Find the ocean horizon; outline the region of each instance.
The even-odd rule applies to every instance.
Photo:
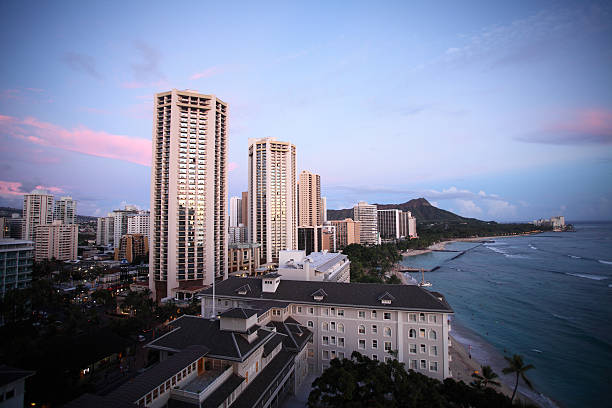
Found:
[[[505,362],[503,355],[522,354],[526,364],[534,364],[535,368],[527,372],[527,377],[532,380],[535,392],[520,384],[518,389],[545,407],[576,407],[604,405],[604,395],[612,384],[607,365],[612,359],[612,326],[609,321],[612,313],[612,223],[602,222],[575,223],[576,232],[550,232],[534,235],[490,239],[487,243],[453,242],[445,247],[449,250],[466,251],[462,256],[452,259],[448,252],[437,252],[403,258],[403,266],[428,269],[437,264],[439,268],[424,277],[434,285],[430,289],[443,293],[454,310],[452,335],[463,344],[471,346],[474,358],[483,363],[491,365],[500,376]]]

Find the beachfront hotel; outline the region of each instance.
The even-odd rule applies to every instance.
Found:
[[[215,96],[173,89],[167,92],[156,94],[154,103],[153,142],[151,176],[151,221],[149,274],[150,288],[156,300],[175,296],[180,292],[192,293],[196,289],[211,284],[215,277],[227,277],[227,181],[228,105]]]
[[[360,244],[365,245],[374,245],[379,244],[380,238],[378,228],[378,224],[377,205],[371,205],[365,202],[360,202],[353,207],[353,220],[361,222],[360,227]]]
[[[308,328],[313,334],[312,342],[307,345],[308,372],[318,375],[330,365],[330,361],[335,358],[350,358],[352,352],[357,351],[373,359],[384,361],[393,358],[405,363],[406,367],[440,380],[451,376],[449,365],[449,315],[454,312],[441,294],[425,290],[415,285],[399,285],[286,280],[279,273],[273,273],[257,278],[231,278],[217,284],[215,298],[211,288],[200,293],[202,300],[202,316],[209,316],[235,308],[242,308],[250,310],[257,314],[257,323],[262,326],[291,319]]]

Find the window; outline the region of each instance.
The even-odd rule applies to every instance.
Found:
[[[426,333],[425,329],[419,329],[419,336],[420,338],[424,338],[427,336],[425,335]]]
[[[344,347],[345,345],[345,338],[341,337],[339,337],[338,340],[338,346],[340,347]]]
[[[422,322],[426,322],[425,314],[424,313],[420,313],[419,316],[419,321]]]
[[[409,338],[416,338],[416,330],[414,329],[410,329],[409,332]]]
[[[358,317],[361,318],[365,318],[365,311],[358,311]]]
[[[158,397],[159,393],[158,394],[158,390],[157,388],[153,390],[153,399],[156,399]]]
[[[427,361],[425,360],[420,360],[420,368],[423,369],[427,369]]]
[[[322,358],[325,360],[329,360],[329,350],[323,350],[322,353]]]
[[[331,336],[330,339],[330,344],[332,345],[336,345],[336,338],[335,336]]]
[[[432,323],[437,323],[437,316],[434,314],[430,314],[429,317],[429,322]]]
[[[417,322],[417,319],[416,314],[412,313],[410,314],[409,315],[409,321],[412,322]]]
[[[152,401],[152,397],[150,392],[148,395],[147,393],[146,400],[147,404],[151,403]]]
[[[430,330],[429,335],[429,339],[434,340],[438,339],[437,338],[437,334],[435,330]]]
[[[15,390],[14,388],[7,391],[6,391],[5,395],[5,399],[7,400],[13,398],[15,395]]]
[[[418,366],[418,361],[416,360],[410,360],[410,369],[416,370]]]
[[[328,316],[329,316],[330,312],[329,313],[329,308],[324,308],[323,311],[323,315]]]
[[[375,354],[372,355],[372,360],[377,361],[378,361],[378,356]]]
[[[386,320],[391,320],[391,312],[384,312],[383,319]]]
[[[373,334],[377,334],[377,325],[372,325],[371,330]]]
[[[308,314],[312,314],[310,315],[314,314],[314,309],[313,307],[309,307],[308,310]]]
[[[365,334],[366,332],[365,326],[363,325],[359,325],[358,328],[358,334]]]
[[[308,321],[307,323],[307,327],[309,328],[313,328],[314,326],[314,325],[313,321]]]
[[[372,319],[376,319],[377,317],[377,312],[376,310],[372,310],[371,313],[371,317]]]
[[[307,351],[307,355],[309,358],[313,358],[314,356],[314,350],[312,349],[308,349]]]
[[[417,350],[417,345],[415,344],[410,344],[409,347],[409,353],[412,354],[416,354]]]
[[[437,353],[437,346],[430,346],[430,354],[431,356],[435,356],[439,355]]]
[[[385,356],[384,360],[386,364],[387,363],[389,362],[393,359],[391,357]]]
[[[322,336],[322,344],[324,345],[328,345],[329,343],[329,337],[327,336]]]
[[[337,327],[337,331],[340,333],[344,333],[344,325],[342,323],[338,323]]]
[[[332,350],[330,352],[330,358],[332,359],[336,358],[336,351]]]
[[[438,363],[435,361],[431,361],[430,364],[430,371],[438,372]]]
[[[297,313],[301,314],[302,312],[302,306],[298,306],[297,309]]]
[[[344,309],[338,309],[337,315],[340,316],[344,316],[345,314],[345,313]]]
[[[335,316],[336,314],[336,309],[334,308],[330,308],[330,314],[331,316]]]
[[[425,353],[427,352],[427,348],[425,344],[421,344],[420,347],[420,353],[426,354]]]
[[[361,349],[365,349],[366,345],[366,340],[364,339],[359,339],[358,342],[358,348]]]
[[[390,337],[392,334],[391,328],[389,327],[384,327],[384,336],[386,336]]]
[[[384,350],[388,352],[392,350],[392,345],[390,341],[385,341],[384,344]]]
[[[378,347],[378,342],[375,338],[373,341],[372,339],[372,349],[377,349]]]
[[[344,359],[345,357],[345,353],[340,351],[336,354],[338,355],[338,359]]]
[[[336,331],[336,322],[330,322],[330,323],[329,327],[330,331]]]
[[[327,322],[323,322],[322,325],[322,330],[324,331],[328,331],[329,329],[329,323]]]

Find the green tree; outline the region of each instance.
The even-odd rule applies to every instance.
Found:
[[[91,296],[94,301],[98,304],[103,305],[106,310],[110,310],[116,308],[116,299],[113,295],[112,290],[99,289],[93,292]]]
[[[530,380],[526,377],[525,372],[531,369],[536,368],[531,364],[525,365],[522,356],[517,354],[513,354],[512,358],[505,356],[503,357],[508,361],[509,365],[501,371],[505,374],[509,374],[516,373],[516,381],[513,393],[511,399],[513,401],[517,390],[519,381],[519,377],[522,378],[526,385],[531,389],[534,389]]]
[[[478,388],[485,388],[489,385],[500,386],[500,383],[496,379],[500,377],[494,372],[490,366],[486,365],[487,366],[482,366],[482,375],[474,373],[472,377],[476,379],[470,384]]]

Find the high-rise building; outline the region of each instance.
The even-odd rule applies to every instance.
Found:
[[[360,244],[360,238],[361,222],[355,221],[349,218],[344,219],[346,220],[334,220],[330,221],[332,226],[336,227],[336,244],[339,249],[351,244]]]
[[[395,209],[385,209],[383,210],[377,210],[378,231],[382,240],[396,240],[400,238],[400,222],[402,211]]]
[[[62,261],[73,260],[77,260],[78,234],[78,224],[64,224],[60,221],[53,221],[52,224],[37,225],[35,233],[36,238],[35,243],[35,259],[37,262],[45,259],[50,259],[54,258]]]
[[[261,253],[263,263],[278,262],[278,251],[297,248],[297,203],[296,180],[296,148],[292,143],[279,141],[274,138],[264,138],[260,139],[249,139],[249,241],[262,244]]]
[[[249,207],[249,205],[248,192],[242,192],[241,196],[242,196],[241,200],[242,224],[248,229]]]
[[[11,239],[0,239],[0,298],[3,298],[5,292],[9,290],[26,288],[30,286],[32,278],[32,263],[34,255],[34,244],[32,241]],[[0,325],[2,318],[0,315]]]
[[[24,195],[23,212],[23,217],[22,238],[26,240],[33,241],[35,240],[35,228],[40,225],[51,224],[53,221],[53,195],[47,194],[46,190],[40,190],[36,189],[30,193]]]
[[[248,240],[248,233],[247,229],[244,224],[240,224],[235,227],[230,226],[228,230],[228,243],[232,244],[239,243],[246,243]]]
[[[149,274],[150,287],[156,299],[178,295],[185,289],[212,284],[214,278],[227,277],[227,175],[228,105],[215,96],[173,89],[172,91],[156,94],[153,128],[153,156],[151,174],[151,226]]]
[[[119,261],[125,259],[131,263],[138,259],[138,257],[146,262],[145,257],[148,256],[149,249],[147,236],[142,234],[127,234],[122,236],[119,247],[115,249],[114,260]]]
[[[320,228],[322,228],[320,249],[322,251],[336,252],[337,248],[336,227],[330,224],[331,223],[327,223]]]
[[[150,211],[139,211],[137,214],[131,215],[127,217],[127,234],[138,234],[146,236],[148,238],[150,234]]]
[[[64,224],[74,224],[75,222],[77,202],[69,196],[60,197],[60,199],[55,201],[54,206],[54,211],[53,220],[60,221]]]
[[[400,212],[400,236],[404,238],[417,238],[416,222],[416,218],[412,215],[410,211],[405,212]]]
[[[229,227],[236,227],[240,224],[243,224],[242,215],[242,198],[234,196],[230,198]]]
[[[360,243],[363,245],[374,245],[379,243],[377,206],[368,204],[365,202],[360,202],[353,207],[354,216],[353,219],[361,222],[360,233]]]
[[[119,247],[120,241],[122,236],[128,233],[128,218],[139,213],[138,207],[131,205],[126,205],[123,210],[114,210],[111,215],[112,215],[114,219],[113,224],[113,247],[115,248]]]
[[[23,218],[17,213],[12,213],[10,217],[6,217],[2,218],[0,222],[2,225],[2,238],[11,238],[21,240],[22,238]]]
[[[327,221],[327,202],[326,197],[321,197],[321,219],[322,223],[328,222]]]
[[[113,244],[114,240],[114,217],[111,212],[107,217],[98,217],[97,222],[96,245],[101,246],[107,246]]]
[[[321,202],[321,189],[320,176],[306,171],[302,171],[299,176],[298,191],[298,206],[299,226],[317,226],[322,225]]]

